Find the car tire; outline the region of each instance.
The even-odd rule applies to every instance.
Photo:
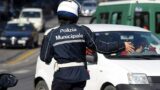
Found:
[[[42,80],[38,82],[35,87],[35,90],[49,90],[47,84],[46,85],[45,81]]]
[[[106,86],[105,86],[103,90],[117,90],[115,89],[117,88],[112,85],[108,85]]]

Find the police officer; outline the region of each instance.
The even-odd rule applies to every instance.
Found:
[[[129,44],[131,43],[125,42],[126,43],[120,42],[112,42],[108,43],[100,42],[96,41],[96,39],[94,35],[88,27],[76,25],[77,22],[79,17],[80,7],[80,6],[76,1],[72,0],[67,0],[69,1],[63,1],[59,4],[57,12],[58,18],[60,25],[61,26],[48,30],[45,34],[45,36],[42,43],[40,55],[41,60],[48,64],[52,61],[52,57],[57,62],[56,67],[58,67],[55,72],[54,75],[54,79],[52,83],[52,90],[83,90],[86,84],[86,80],[90,79],[89,78],[89,74],[86,67],[86,60],[85,55],[86,47],[97,51],[101,53],[103,52],[104,53],[109,54],[113,52],[122,51],[120,50],[125,50],[129,52],[133,50],[133,46]]]

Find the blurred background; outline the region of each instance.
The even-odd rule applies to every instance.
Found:
[[[45,15],[52,14],[56,12],[57,7],[58,3],[62,0],[0,0],[0,21],[3,21],[8,20],[12,17],[18,17],[19,14],[22,8],[27,7],[39,7],[43,9]],[[116,1],[114,0],[93,0],[96,1],[97,3],[101,2],[108,1]],[[86,0],[77,0],[81,5],[83,2],[84,1],[88,1]],[[90,1],[94,1],[92,0],[87,0]]]
[[[0,0],[0,43],[3,45],[0,45],[0,73],[10,73],[16,75],[19,80],[17,86],[13,88],[9,88],[9,90],[34,90],[34,80],[36,65],[37,57],[38,57],[44,34],[45,31],[50,28],[54,27],[58,25],[58,20],[56,14],[57,7],[60,1],[63,1],[61,0]],[[123,1],[121,0],[77,0],[82,6],[82,7],[81,15],[78,22],[80,24],[89,24],[92,16],[93,14],[96,10],[97,5],[101,2],[114,1]],[[20,40],[19,43],[23,45],[25,40],[30,42],[32,43],[26,44],[30,46],[20,47],[16,47],[17,43],[16,40]],[[34,25],[26,24],[28,25],[19,25],[18,22],[19,18],[22,18],[22,21],[29,21]],[[25,12],[26,14],[21,13],[23,9],[27,8],[25,9],[30,8],[30,10]],[[32,26],[41,27],[42,27],[41,30],[38,30]],[[24,32],[17,32],[17,30],[23,30]],[[36,10],[35,8],[39,8],[41,10]],[[31,32],[25,32],[26,29]],[[29,16],[29,18],[27,17],[25,20],[25,16]],[[7,43],[9,43],[7,48],[6,42]],[[12,31],[16,31],[15,32],[11,32],[10,28]],[[37,21],[35,22],[31,22],[31,21]],[[39,12],[37,15],[37,11]],[[37,19],[35,20],[35,16]],[[6,40],[10,40],[10,42],[8,41]]]

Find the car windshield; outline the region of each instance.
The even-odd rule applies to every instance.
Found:
[[[140,58],[149,57],[147,58],[152,57],[156,57],[160,58],[160,41],[156,36],[149,32],[132,31],[112,31],[108,32],[96,32],[95,34],[98,40],[107,42],[118,41],[127,41],[132,42],[133,46],[134,44],[135,50],[133,53],[128,53],[124,51],[116,53],[115,53],[108,55],[104,55],[111,58],[128,58],[133,57],[131,58],[135,57],[138,58],[138,57]]]
[[[34,12],[36,11],[33,12],[29,11],[31,12],[26,12],[28,11],[22,13],[22,17],[31,18],[39,18],[40,16],[40,12]]]
[[[83,6],[90,7],[95,7],[96,5],[96,3],[83,3]]]
[[[16,24],[7,24],[5,28],[6,31],[31,31],[33,28],[31,24],[22,24],[24,25]]]

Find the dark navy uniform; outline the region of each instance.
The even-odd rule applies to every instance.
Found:
[[[50,30],[44,38],[42,44],[40,55],[41,60],[47,63],[50,63],[53,57],[57,62],[59,64],[63,64],[73,62],[81,62],[86,63],[86,47],[97,51],[101,53],[108,53],[108,54],[112,53],[112,51],[116,52],[117,51],[124,50],[124,43],[118,42],[114,42],[108,43],[100,42],[97,40],[96,40],[95,36],[88,27],[84,26],[80,26],[72,24],[65,24],[67,25],[62,25],[59,27],[55,29]],[[85,81],[89,79],[89,74],[86,68],[86,66],[76,66],[72,67],[69,67],[61,68],[57,71],[55,72],[54,76],[54,80],[55,80],[72,83]]]

